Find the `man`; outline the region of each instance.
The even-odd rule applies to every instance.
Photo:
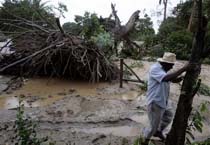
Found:
[[[176,71],[172,72],[167,72],[171,69],[172,69],[176,60],[176,55],[173,53],[168,52],[164,53],[163,58],[158,58],[157,60],[158,62],[153,65],[150,69],[149,74],[148,82],[147,99],[146,97],[147,104],[148,116],[150,124],[150,127],[145,129],[143,133],[145,140],[144,145],[148,145],[149,141],[152,136],[158,137],[162,140],[164,141],[165,140],[165,136],[163,134],[163,130],[169,125],[172,120],[173,115],[172,111],[168,108],[168,100],[170,88],[170,82],[180,82],[182,79],[177,76],[179,76],[184,72],[189,69],[190,69],[190,65],[188,64]]]

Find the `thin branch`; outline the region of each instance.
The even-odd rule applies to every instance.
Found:
[[[22,62],[37,55],[43,52],[44,51],[49,49],[55,46],[56,45],[51,45],[47,47],[42,49],[41,50],[34,53],[33,54],[19,60],[15,62],[4,67],[0,69],[0,73],[1,72],[9,68]]]

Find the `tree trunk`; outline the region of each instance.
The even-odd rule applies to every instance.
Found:
[[[140,17],[139,16],[140,11],[138,10],[133,13],[126,24],[127,25],[121,25],[121,23],[119,17],[117,15],[117,11],[115,10],[115,6],[112,4],[111,3],[112,13],[115,19],[115,26],[113,30],[112,31],[114,34],[115,39],[120,40],[128,37],[129,31],[130,33],[133,29],[135,25],[136,20]]]
[[[160,0],[159,1],[159,5],[161,5],[163,1],[164,9],[163,21],[166,20],[167,14],[167,10],[168,0],[162,0],[164,1]]]
[[[166,16],[167,12],[167,8],[168,0],[164,0],[163,2],[164,6],[164,19],[162,20],[166,20],[167,14]]]
[[[113,17],[114,15],[115,21],[115,26],[111,31],[114,35],[114,39],[115,43],[114,48],[116,52],[116,55],[118,55],[117,50],[117,44],[121,41],[123,41],[129,44],[130,46],[139,48],[140,50],[140,46],[134,42],[129,39],[129,33],[133,30],[135,26],[135,22],[138,20],[140,11],[138,10],[133,13],[126,24],[125,25],[121,25],[120,19],[119,18],[117,14],[117,11],[115,9],[115,5],[111,4],[112,12]]]
[[[174,120],[173,121],[172,127],[167,137],[166,141],[166,145],[184,145],[185,141],[185,137],[186,129],[188,125],[188,119],[192,109],[192,104],[194,96],[199,88],[198,77],[200,73],[200,69],[194,69],[190,71],[187,71],[182,85],[181,92]],[[206,27],[206,23],[203,23],[204,18],[202,15],[202,0],[196,0],[196,2],[198,6],[198,13],[197,18],[199,19],[197,27],[197,31],[194,38],[193,42],[191,58],[190,58],[189,62],[194,64],[196,68],[200,68],[203,59],[205,30],[204,27]]]

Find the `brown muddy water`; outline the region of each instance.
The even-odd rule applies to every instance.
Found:
[[[99,93],[98,89],[99,90],[107,87],[111,84],[109,83],[94,83],[96,84],[85,82],[73,81],[57,79],[53,78],[54,79],[42,78],[34,78],[26,81],[24,85],[19,89],[14,91],[10,94],[8,94],[4,93],[0,95],[0,109],[9,109],[16,108],[19,103],[20,98],[25,106],[26,107],[33,107],[46,106],[51,104],[63,98],[72,94],[76,94],[81,96],[94,97],[100,96],[101,97],[105,97],[106,94]],[[137,97],[140,93],[138,91],[130,90],[132,91],[123,92],[123,93],[110,91],[109,96],[111,98],[117,98],[126,100],[130,100]]]
[[[13,90],[9,95],[3,92],[0,96],[0,115],[3,115],[2,124],[10,120],[15,120],[14,112],[19,103],[19,99],[23,100],[26,112],[34,119],[39,119],[41,120],[39,132],[45,135],[51,134],[49,137],[54,140],[63,145],[68,141],[75,140],[75,145],[91,145],[94,143],[87,143],[87,141],[93,142],[98,135],[99,134],[105,135],[107,141],[101,141],[100,144],[109,144],[110,139],[107,137],[110,136],[115,142],[124,138],[134,137],[140,135],[140,126],[137,125],[138,120],[142,123],[138,116],[134,116],[131,114],[138,114],[135,108],[135,103],[133,106],[131,102],[137,99],[142,92],[134,85],[124,84],[124,88],[119,88],[119,83],[98,83],[94,84],[86,82],[78,82],[58,79],[38,78],[25,80],[23,87]],[[0,133],[0,144],[8,141],[8,144],[10,144],[9,136],[13,135],[10,129],[5,132]],[[33,107],[30,109],[26,107]],[[76,134],[76,141],[74,135]]]

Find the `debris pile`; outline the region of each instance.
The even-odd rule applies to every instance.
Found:
[[[58,30],[51,30],[45,29],[40,26],[33,27],[30,31],[22,33],[19,35],[11,39],[12,43],[13,44],[9,47],[15,52],[9,55],[1,56],[0,65],[0,73],[3,74],[18,75],[25,76],[44,75],[54,77],[66,77],[71,79],[75,79],[88,80],[92,82],[96,82],[102,80],[112,80],[117,78],[118,74],[118,68],[105,57],[104,52],[92,43],[86,41],[80,37],[64,33],[58,22]]]

